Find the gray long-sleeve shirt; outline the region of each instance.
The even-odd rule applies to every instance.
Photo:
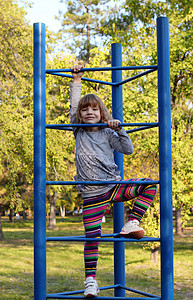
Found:
[[[76,163],[77,175],[75,176],[75,180],[82,181],[102,181],[121,180],[120,172],[114,160],[114,150],[127,155],[132,154],[134,150],[132,143],[128,135],[123,128],[117,132],[109,128],[105,128],[95,132],[91,132],[87,131],[83,128],[75,128],[74,132],[76,143]],[[79,190],[80,190],[83,198],[96,196],[107,192],[115,185],[88,185],[84,184],[79,186]],[[75,122],[76,111],[77,109],[81,94],[81,84],[75,83],[71,83],[70,86],[71,90],[71,94],[70,98],[71,106],[70,113],[71,123]]]

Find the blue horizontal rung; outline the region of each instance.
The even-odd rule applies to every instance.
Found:
[[[117,284],[118,285],[113,285],[99,288],[100,290],[101,291],[118,288],[124,289],[134,293],[136,293],[147,297],[142,297],[108,297],[102,296],[92,297],[95,299],[117,299],[139,299],[149,299],[160,300],[161,298],[161,297],[144,292],[130,288]],[[80,294],[84,293],[84,290],[77,290],[79,291],[74,291],[66,292],[62,293],[48,294],[46,298],[65,299],[85,299],[85,297],[83,296],[74,296],[72,295]]]
[[[45,239],[49,242],[50,241],[75,241],[73,242],[95,241],[97,240],[99,242],[155,242],[160,241],[160,238],[150,237],[143,237],[143,238],[139,240],[131,238],[117,237],[113,238],[109,237],[93,238],[88,238],[79,236],[63,236],[59,237],[48,237]]]
[[[81,77],[81,80],[86,81],[97,83],[108,85],[115,86],[119,86],[124,84],[128,82],[130,82],[136,79],[146,75],[157,70],[157,67],[153,68],[152,68],[144,72],[140,73],[136,75],[126,79],[126,80],[119,82],[109,82],[96,79],[87,78],[85,77]],[[69,78],[73,78],[73,76],[68,74],[63,73],[65,70],[62,71],[58,70],[53,71],[47,70],[46,73],[52,75],[64,77]],[[67,70],[69,70],[68,68]]]
[[[97,123],[95,124],[46,124],[46,128],[49,129],[56,129],[67,128],[69,129],[71,127],[107,127],[107,124],[105,123]],[[128,127],[139,126],[143,126],[154,127],[159,125],[159,123],[154,122],[152,123],[121,123],[120,122],[119,127]]]
[[[136,79],[146,75],[150,73],[155,71],[157,69],[152,69],[147,71],[146,71],[136,75],[125,80],[115,84],[118,85],[122,85],[128,82],[130,82]]]
[[[162,298],[158,297],[118,297],[104,297],[106,296],[102,297],[98,296],[96,297],[92,297],[92,299],[103,300],[129,300],[159,300]],[[48,299],[48,298],[57,299],[85,299],[85,297],[83,296],[72,296],[57,294],[49,294],[45,297]]]
[[[103,234],[102,233],[101,238],[106,238],[115,237],[113,238],[118,237],[120,238],[121,237],[119,233],[112,233],[108,234]],[[80,235],[76,236],[72,235],[74,236],[67,236],[70,237],[81,238],[85,238],[85,235]],[[67,237],[66,235],[65,237]],[[149,238],[151,238],[150,236]]]
[[[126,181],[122,180],[124,181],[46,181],[46,184],[49,185],[85,185],[83,184],[90,185],[97,185],[114,184],[133,184],[142,185],[140,184],[146,185],[155,184],[159,184],[159,181],[157,180],[139,181],[132,181],[130,180]]]
[[[114,83],[100,80],[96,79],[92,79],[83,77],[81,77],[81,80],[86,81],[97,83],[108,85],[114,86],[118,84],[116,83]],[[66,74],[59,72],[53,72],[47,71],[47,74],[58,76],[69,78],[73,78],[73,76],[71,75]]]
[[[133,129],[129,130],[126,130],[126,133],[130,133],[134,132],[141,131],[155,127],[158,127],[159,126],[158,122],[157,124],[149,126],[145,126]]]
[[[153,297],[150,299],[161,299],[161,297],[159,296],[148,293],[142,291],[136,290],[132,288],[127,287],[120,285],[119,287],[128,291],[139,294],[144,296],[151,297]]]
[[[72,291],[60,293],[56,294],[59,295],[57,294],[64,295],[72,295],[84,293],[84,290],[79,290],[75,291]],[[98,288],[101,290],[106,290],[114,288],[119,288],[120,286],[118,283],[117,285],[114,285],[103,287]]]
[[[54,125],[54,127],[51,126],[47,127],[46,125],[46,128],[51,129],[64,130],[73,131],[73,128],[70,126],[64,126],[66,127],[62,126]]]
[[[148,66],[121,66],[107,67],[89,68],[83,68],[79,71],[82,72],[99,71],[103,71],[120,70],[131,70],[148,69],[157,69],[157,65],[152,65]],[[48,69],[47,68],[46,73],[59,72],[72,72],[72,69]]]

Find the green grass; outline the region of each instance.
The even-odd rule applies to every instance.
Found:
[[[3,222],[3,229],[4,239],[0,244],[0,299],[4,300],[21,299],[33,299],[33,221],[29,220],[25,221],[21,220],[16,220],[14,224],[10,224],[8,220],[4,217]],[[84,274],[83,251],[84,243],[66,242],[47,242],[47,293],[52,293],[83,289]],[[155,294],[160,295],[160,266],[150,262],[150,250],[144,249],[140,243],[127,243],[125,253],[126,286],[139,290]],[[174,237],[174,280],[175,300],[188,299],[193,299],[193,257],[192,253],[193,247],[193,228],[188,227],[183,237]],[[112,285],[114,269],[113,264],[113,243],[101,243],[99,248],[100,254],[98,265],[97,280],[100,286]],[[67,217],[63,220],[57,218],[57,227],[54,231],[48,230],[46,236],[79,235],[83,234],[83,227],[81,217]],[[108,218],[106,223],[103,223],[103,233],[107,233],[112,232],[112,219]],[[113,296],[113,290],[99,293],[102,296]],[[134,295],[127,292],[127,296]]]

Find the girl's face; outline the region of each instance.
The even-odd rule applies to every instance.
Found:
[[[97,105],[93,106],[89,106],[85,107],[80,110],[80,115],[83,123],[92,124],[99,123],[101,119],[101,115],[99,106]]]

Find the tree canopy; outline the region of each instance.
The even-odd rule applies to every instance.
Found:
[[[58,42],[65,41],[64,45],[70,49],[70,54],[66,55],[54,51],[53,44],[57,37],[47,30],[47,68],[68,68],[80,58],[85,66],[94,67],[106,66],[110,65],[110,44],[116,42],[121,43],[123,50],[123,65],[152,65],[157,64],[156,24],[156,17],[163,15],[168,16],[170,25],[171,96],[172,126],[173,184],[173,202],[175,207],[182,210],[182,219],[185,225],[189,210],[192,205],[193,167],[193,153],[192,134],[193,110],[192,77],[193,73],[192,28],[193,10],[190,2],[185,0],[175,1],[156,1],[151,0],[135,1],[130,0],[120,1],[74,1],[62,0],[66,5],[66,10],[60,13],[61,29],[58,35]],[[1,137],[0,150],[0,203],[21,210],[27,207],[33,209],[33,118],[32,61],[32,29],[26,20],[25,9],[20,7],[12,0],[1,0],[0,5],[1,35],[0,56],[0,100],[0,133]],[[152,73],[147,76],[123,85],[123,98],[124,122],[157,122],[158,118],[157,89],[157,73]],[[75,166],[75,143],[71,132],[65,131],[47,131],[47,176],[49,180],[73,179],[76,171]],[[135,148],[135,153],[124,160],[125,177],[147,176],[153,179],[158,179],[158,134],[157,129],[154,129],[130,134]],[[69,123],[69,79],[47,75],[47,87],[46,94],[47,104],[47,123]],[[57,200],[59,205],[65,205],[70,210],[80,205],[80,198],[77,190],[72,187],[51,187],[47,189],[48,206]],[[111,112],[111,87],[99,84],[84,82],[83,87],[83,93],[94,92],[102,99]],[[87,75],[106,81],[110,81],[111,74],[107,72],[97,72]],[[123,78],[135,75],[137,71],[124,71]],[[156,218],[159,214],[159,208],[156,202],[153,208]],[[147,225],[150,220],[147,215]]]
[[[1,199],[3,196],[3,202],[9,201],[12,206],[18,205],[22,207],[21,197],[28,198],[28,194],[32,188],[32,171],[33,166],[32,151],[32,141],[33,137],[32,126],[33,107],[32,100],[32,39],[30,27],[25,19],[25,11],[19,7],[11,0],[6,1],[2,0],[0,4],[0,10],[1,28],[0,63],[1,67],[0,78],[1,87],[0,92],[1,101],[0,118],[1,139],[0,148],[0,173]]]

